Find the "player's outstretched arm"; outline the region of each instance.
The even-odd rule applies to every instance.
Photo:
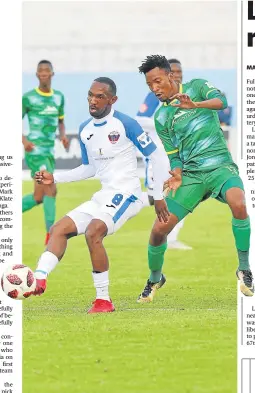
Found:
[[[190,97],[186,94],[181,94],[179,93],[173,96],[170,100],[174,100],[175,99],[179,100],[179,104],[173,103],[170,105],[181,108],[185,109],[200,108],[215,110],[225,109],[228,105],[226,97],[217,87],[215,87],[207,81],[202,79],[194,80],[192,86],[194,91],[195,91],[198,98],[198,102],[193,102]]]
[[[162,169],[166,162],[163,159],[163,154],[161,150],[157,148],[154,152],[151,153],[149,157],[151,158],[153,175],[154,183],[153,191],[153,195],[155,211],[160,222],[164,222],[167,223],[170,214],[166,203],[164,199],[163,188],[165,177],[165,173]]]
[[[186,94],[177,94],[172,97],[171,96],[171,100],[177,99],[179,102],[179,104],[174,104],[176,103],[171,104],[172,106],[177,107],[184,109],[202,108],[214,110],[219,110],[223,108],[223,104],[222,100],[218,98],[214,98],[207,100],[199,102],[196,102],[192,101],[190,97]]]
[[[95,168],[93,165],[87,164],[88,165],[83,164],[73,169],[72,170],[54,174],[54,182],[57,183],[63,183],[79,181],[87,179],[94,176],[96,172]]]
[[[48,185],[54,183],[62,183],[73,182],[87,179],[94,176],[96,171],[93,165],[83,165],[83,164],[71,170],[60,173],[52,174],[46,171],[41,171],[36,173],[35,176],[35,180],[36,180],[38,184],[43,184]]]
[[[162,178],[164,171],[162,171],[162,167],[161,162],[162,154],[150,137],[145,133],[136,120],[130,119],[126,126],[126,135],[133,143],[145,157],[150,157],[152,161],[153,176],[154,180],[154,184],[153,197],[155,202],[159,202],[155,204],[155,210],[158,217],[161,222],[167,222],[170,214],[167,207],[163,194],[163,185],[164,179]]]

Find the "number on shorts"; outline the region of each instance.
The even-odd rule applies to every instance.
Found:
[[[112,203],[116,205],[117,206],[120,204],[123,199],[123,195],[121,194],[117,194],[113,197],[112,202]]]

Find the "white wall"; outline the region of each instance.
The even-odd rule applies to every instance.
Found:
[[[23,72],[33,72],[39,59],[45,58],[49,59],[54,63],[56,70],[60,72],[93,71],[134,71],[146,55],[156,53],[164,54],[168,57],[176,57],[181,60],[185,68],[236,68],[236,62],[237,6],[235,1],[203,1],[135,2],[46,2],[23,2]]]

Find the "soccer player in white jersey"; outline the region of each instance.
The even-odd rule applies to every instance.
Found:
[[[162,156],[161,152],[136,121],[128,116],[114,110],[112,106],[117,100],[115,83],[109,78],[102,77],[94,80],[89,90],[88,95],[89,110],[92,117],[80,125],[79,133],[80,144],[82,155],[82,164],[73,170],[54,175],[46,171],[37,172],[35,178],[38,183],[47,184],[82,180],[97,175],[101,181],[102,189],[93,195],[91,200],[82,204],[70,212],[52,227],[49,242],[46,250],[39,259],[35,274],[37,285],[34,295],[40,295],[46,290],[46,278],[64,255],[68,239],[77,235],[85,235],[90,254],[93,270],[92,276],[96,290],[96,299],[88,313],[114,312],[114,306],[109,296],[109,278],[108,274],[109,266],[108,258],[103,243],[104,236],[114,233],[129,219],[139,213],[143,206],[141,188],[137,170],[136,146],[142,154],[151,158],[153,167],[155,184],[153,198],[157,200],[163,200]],[[165,203],[163,209],[155,211],[161,221],[167,222],[169,213]],[[162,286],[165,281],[164,276],[158,286]]]
[[[154,124],[154,115],[157,109],[161,104],[159,100],[154,93],[150,92],[147,95],[136,116],[136,119],[143,129],[151,138],[158,148],[162,149],[162,152],[164,152],[164,157],[163,161],[165,166],[167,170],[166,172],[170,170],[169,161],[162,144],[156,132]],[[174,229],[167,237],[167,244],[168,248],[173,249],[177,249],[188,250],[192,249],[191,247],[178,240],[178,235],[184,223],[184,219],[178,223]],[[153,188],[154,186],[152,169],[151,162],[149,157],[144,157],[145,171],[145,186],[147,189],[149,204],[152,205],[154,204],[153,193]],[[178,60],[173,58],[168,60],[170,67],[172,73],[174,78],[177,82],[181,84],[183,76],[181,62]],[[146,194],[144,196],[146,199]]]

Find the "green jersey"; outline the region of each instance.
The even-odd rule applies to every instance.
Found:
[[[30,152],[25,154],[31,155],[50,156],[54,155],[54,147],[56,135],[56,131],[58,127],[59,119],[64,119],[64,95],[59,91],[53,90],[49,93],[44,93],[37,88],[24,94],[22,98],[22,119],[27,113],[29,124],[29,132],[27,139],[33,143],[36,147]]]
[[[228,150],[224,136],[220,126],[217,111],[209,109],[198,108],[190,109],[183,109],[164,103],[155,114],[155,124],[156,130],[160,138],[169,157],[171,168],[180,167],[188,171],[206,171],[215,169],[224,164],[233,164],[232,156]],[[223,103],[223,108],[227,108],[227,102],[225,96],[216,88],[209,84],[206,80],[198,79],[194,79],[180,86],[180,93],[185,93],[195,102],[199,102],[215,98],[219,98]]]

